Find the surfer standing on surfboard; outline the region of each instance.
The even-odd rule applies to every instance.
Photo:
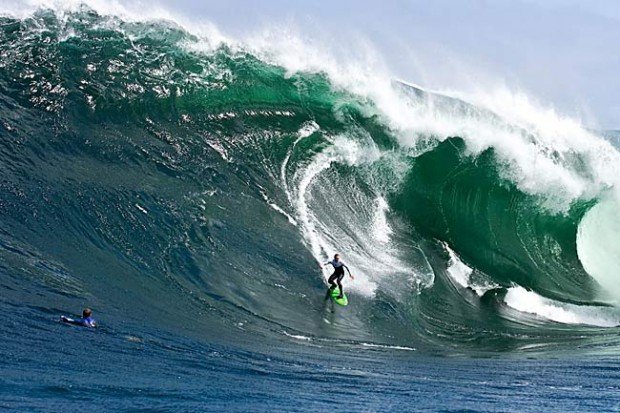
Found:
[[[338,299],[343,299],[343,288],[341,282],[345,274],[343,269],[346,269],[352,281],[354,278],[349,269],[340,258],[339,254],[335,254],[334,259],[323,264],[320,264],[320,268],[323,268],[327,265],[332,265],[334,269],[334,273],[329,277],[328,282],[330,285],[328,293],[330,292],[338,286],[339,288],[339,294]]]

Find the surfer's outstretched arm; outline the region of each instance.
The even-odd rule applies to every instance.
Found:
[[[351,273],[349,269],[346,265],[343,265],[343,266],[347,271],[349,275],[350,278],[353,279],[354,279],[354,277]]]

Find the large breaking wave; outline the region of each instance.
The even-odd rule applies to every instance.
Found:
[[[200,335],[217,333],[223,340],[248,339],[257,334],[268,340],[290,338],[336,345],[390,345],[399,348],[459,352],[617,346],[618,304],[617,187],[620,156],[608,141],[549,111],[537,109],[522,97],[503,95],[488,100],[434,94],[381,74],[307,58],[302,44],[214,42],[168,22],[134,22],[83,8],[69,12],[41,10],[27,17],[0,18],[0,172],[0,233],[3,285],[9,300],[35,300],[16,291],[26,288],[36,291],[38,306],[53,308],[75,297],[129,318],[137,304],[150,308],[158,324]],[[348,284],[352,305],[333,313],[323,300],[324,278],[315,264],[340,251],[358,277]]]

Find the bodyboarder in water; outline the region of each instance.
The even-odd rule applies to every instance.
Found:
[[[343,269],[346,269],[350,277],[353,281],[354,278],[349,269],[340,258],[339,254],[335,254],[334,259],[323,264],[320,264],[320,268],[323,268],[327,265],[332,265],[334,269],[333,274],[329,277],[328,282],[330,286],[326,297],[328,298],[332,290],[338,287],[339,289],[339,294],[338,299],[342,299],[344,291],[341,282],[345,274]]]
[[[87,327],[96,327],[96,323],[92,316],[92,310],[86,307],[83,311],[83,317],[80,319],[75,319],[64,316],[65,315],[61,316],[61,321],[70,324],[82,326]]]

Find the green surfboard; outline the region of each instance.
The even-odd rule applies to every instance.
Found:
[[[343,297],[341,298],[336,298],[339,296],[340,292],[339,288],[337,286],[335,289],[331,290],[331,296],[334,302],[342,306],[347,306],[348,304],[348,300],[347,296],[343,292]]]

